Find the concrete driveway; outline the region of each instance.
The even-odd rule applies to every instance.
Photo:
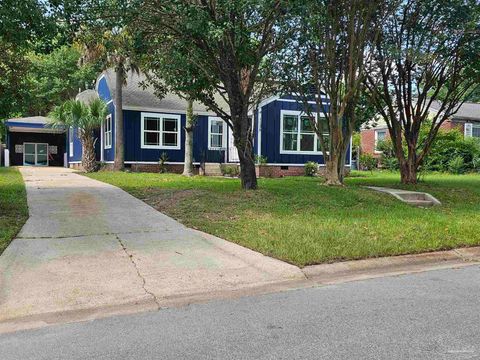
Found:
[[[116,187],[84,177],[67,168],[21,168],[27,189],[30,217],[18,236],[0,258],[0,326],[14,322],[41,324],[68,319],[95,317],[100,314],[155,309],[165,306],[224,296],[267,286],[274,286],[294,279],[303,281],[304,275],[298,268],[217,238],[187,228]]]

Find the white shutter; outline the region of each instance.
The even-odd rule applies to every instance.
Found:
[[[465,123],[464,126],[464,136],[465,138],[474,136],[473,135],[473,124],[471,123]]]

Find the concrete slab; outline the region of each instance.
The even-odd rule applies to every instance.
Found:
[[[20,168],[26,184],[30,217],[18,236],[0,258],[0,326],[15,327],[15,321],[35,324],[77,318],[82,314],[89,316],[103,312],[108,313],[124,305],[130,312],[136,303],[142,310],[175,304],[175,300],[215,298],[230,291],[241,293],[253,289],[282,284],[291,279],[305,280],[303,273],[296,267],[214,237],[189,229],[118,188],[80,175],[68,169],[58,168],[26,168]]]

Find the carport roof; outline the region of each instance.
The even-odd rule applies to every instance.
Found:
[[[34,116],[30,117],[15,118],[9,119],[5,122],[5,124],[10,132],[34,132],[57,133],[61,133],[65,132],[65,128],[63,126],[57,127],[51,127],[49,124],[49,118],[42,116]]]

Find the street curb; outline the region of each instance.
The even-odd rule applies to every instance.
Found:
[[[426,253],[385,257],[341,262],[308,266],[302,269],[306,277],[317,284],[330,284],[365,279],[387,276],[414,273],[432,270],[461,267],[480,263],[480,247],[472,247],[470,248],[463,248],[445,251],[439,251]]]
[[[234,299],[247,296],[264,295],[279,292],[337,284],[353,281],[409,274],[444,269],[459,268],[480,264],[480,247],[474,247],[409,255],[405,255],[357,260],[308,266],[296,271],[292,271],[295,266],[289,264],[284,279],[280,281],[265,283],[243,288],[166,297],[159,299],[159,303],[149,299],[116,305],[31,315],[23,317],[0,320],[0,334],[40,328],[48,326],[95,320],[112,316],[126,315],[144,312],[157,311],[169,308],[176,308],[196,303],[204,303],[216,300]],[[272,259],[277,265],[281,264],[280,260]],[[298,271],[304,274],[303,280],[298,275]]]

